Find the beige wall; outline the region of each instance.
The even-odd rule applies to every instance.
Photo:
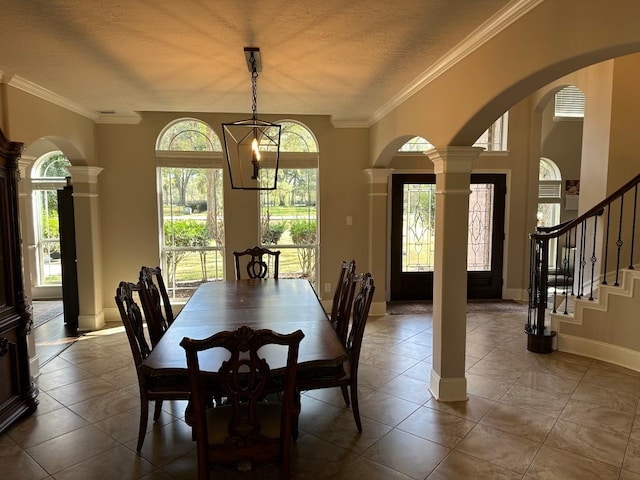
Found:
[[[155,141],[162,129],[173,120],[186,116],[198,118],[220,132],[220,122],[241,119],[230,115],[212,114],[194,114],[144,113],[140,125],[101,125],[97,127],[98,155],[105,170],[100,176],[101,208],[103,239],[104,278],[103,289],[107,308],[119,281],[124,279],[135,280],[142,264],[156,265],[159,261],[158,215],[157,210]],[[367,158],[367,132],[363,129],[336,129],[331,126],[328,117],[260,117],[268,120],[293,119],[306,124],[317,137],[320,153],[319,165],[320,213],[320,261],[319,284],[331,283],[332,292],[319,291],[323,298],[331,298],[341,259],[356,259],[359,271],[367,269],[367,214],[365,169]],[[255,245],[259,241],[258,203],[257,192],[230,190],[226,169],[225,218],[227,278],[233,278],[232,251]],[[346,226],[346,216],[352,216],[353,225]]]

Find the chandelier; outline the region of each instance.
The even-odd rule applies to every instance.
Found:
[[[222,124],[225,153],[230,175],[232,189],[257,190],[276,190],[279,160],[281,125],[257,119],[257,82],[258,72],[262,71],[260,52],[259,48],[245,46],[244,50],[248,68],[251,75],[252,109],[252,115],[251,119]]]

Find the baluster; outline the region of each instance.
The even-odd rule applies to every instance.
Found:
[[[593,240],[593,245],[591,259],[591,274],[590,291],[590,295],[589,300],[592,301],[594,300],[593,293],[594,276],[595,270],[595,265],[597,260],[596,253],[596,249],[597,227],[597,216],[593,216],[594,223]]]
[[[638,184],[636,184],[634,191],[634,205],[632,226],[631,230],[632,234],[631,241],[631,246],[629,266],[628,268],[632,270],[634,269],[633,261],[634,255],[635,239],[636,223],[636,219],[638,196]]]
[[[564,280],[565,287],[564,292],[564,303],[565,305],[564,310],[564,314],[568,316],[568,298],[569,286],[568,284],[569,278],[573,278],[574,272],[569,272],[570,264],[570,258],[571,254],[570,241],[571,231],[567,231],[565,238],[565,253],[563,262],[563,266],[565,275]],[[573,280],[571,287],[573,292]]]
[[[573,271],[571,276],[574,280],[571,284],[571,296],[575,296],[575,286],[576,282],[575,279],[577,278],[575,268],[576,264],[577,238],[577,226],[572,229],[573,238],[573,242],[571,242],[569,246],[571,245],[575,246],[571,250],[570,256],[571,254],[573,257]]]
[[[557,299],[557,293],[558,279],[564,275],[562,267],[562,263],[560,259],[560,252],[559,243],[556,238],[556,252],[554,264],[554,274],[553,297],[553,303],[552,312],[557,314],[557,307],[556,309]]]
[[[584,274],[586,263],[585,257],[586,243],[586,220],[581,222],[581,234],[580,239],[579,258],[580,262],[579,263],[578,286],[578,293],[577,298],[582,298],[584,291]]]
[[[608,259],[609,239],[610,222],[611,210],[611,206],[610,202],[607,206],[607,221],[606,225],[605,244],[605,251],[603,267],[602,269],[603,273],[603,278],[602,285],[607,285],[606,274],[607,276],[607,263]]]
[[[620,198],[620,211],[619,226],[618,239],[616,243],[617,247],[617,255],[615,281],[614,286],[619,286],[619,270],[621,253],[621,249],[624,243],[622,240],[622,229],[623,219],[624,197],[624,193]]]

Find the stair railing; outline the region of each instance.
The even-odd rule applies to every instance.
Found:
[[[547,323],[547,311],[550,305],[554,314],[559,304],[564,304],[564,314],[568,314],[569,297],[595,299],[599,285],[609,285],[612,280],[614,286],[620,286],[620,275],[623,268],[633,269],[640,260],[640,253],[636,243],[639,228],[637,218],[640,173],[608,197],[577,218],[552,227],[538,227],[535,233],[530,234],[529,306],[527,323],[524,329],[528,336],[527,350],[539,353],[548,353],[552,351],[553,338],[556,334]]]

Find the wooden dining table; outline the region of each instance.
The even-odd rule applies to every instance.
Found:
[[[327,318],[326,314],[310,283],[303,279],[247,279],[230,281],[208,282],[200,285],[150,354],[141,365],[142,373],[150,379],[174,383],[188,389],[186,356],[179,344],[183,338],[204,339],[220,331],[234,330],[243,325],[256,329],[264,328],[285,334],[300,329],[305,335],[300,344],[298,359],[298,378],[340,376],[344,374],[344,364],[348,359],[345,349]],[[222,362],[228,358],[228,352],[218,348],[199,354],[201,368],[214,378]],[[286,347],[271,345],[260,350],[272,370],[284,369],[286,361]]]

